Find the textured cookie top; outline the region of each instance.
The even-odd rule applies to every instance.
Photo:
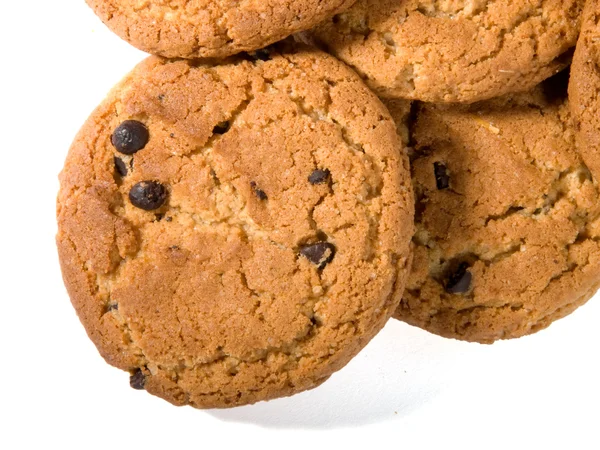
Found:
[[[544,79],[560,70],[566,64],[561,55],[576,43],[584,0],[359,0],[353,7],[320,25],[309,33],[334,54],[355,68],[378,94],[384,97],[414,99],[438,102],[472,102],[491,98],[505,93],[528,90]]]
[[[436,106],[424,104],[417,105],[411,136],[414,149],[411,157],[416,203],[416,230],[413,268],[404,297],[394,317],[446,337],[486,343],[499,339],[514,338],[540,330],[585,302],[595,291],[600,280],[600,198],[589,171],[576,150],[574,132],[569,126],[568,107],[564,98],[548,98],[544,93],[556,92],[558,79],[553,79],[531,93],[465,106]],[[392,115],[403,118],[406,108],[402,101],[390,101]]]
[[[600,3],[595,0],[588,0],[584,12],[581,34],[576,49],[571,70],[571,78],[569,86],[569,95],[571,110],[579,128],[578,140],[582,155],[590,169],[597,179],[600,179],[600,44]]]
[[[66,286],[86,330],[108,362],[132,373],[131,383],[174,403],[205,407],[227,407],[287,395],[318,385],[355,355],[384,324],[399,302],[407,278],[414,209],[408,159],[389,113],[353,72],[333,58],[313,49],[248,60],[237,59],[215,66],[151,57],[137,67],[90,117],[73,144],[60,179],[57,240]]]
[[[350,6],[356,0],[245,0],[241,1],[223,0],[86,0],[88,4],[111,30],[136,47],[150,53],[167,57],[197,58],[202,57],[225,57],[244,51],[251,51],[265,47],[298,31],[305,30]]]

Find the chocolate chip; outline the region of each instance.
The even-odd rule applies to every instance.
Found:
[[[141,369],[137,368],[135,371],[130,377],[130,385],[133,389],[140,390],[144,390],[145,386],[146,378],[144,374]]]
[[[126,165],[124,161],[118,157],[114,156],[114,164],[116,172],[122,177],[123,177],[127,176],[128,172],[127,166]]]
[[[327,183],[330,177],[330,171],[327,169],[317,169],[312,172],[308,178],[308,181],[313,185],[322,184]]]
[[[314,264],[320,269],[324,268],[326,265],[332,261],[335,255],[336,250],[334,245],[330,243],[326,242],[316,242],[318,243],[310,244],[306,245],[300,248],[299,255],[306,257],[310,262]]]
[[[142,181],[132,187],[129,193],[129,199],[133,205],[141,209],[148,211],[154,210],[160,208],[165,203],[168,194],[166,188],[158,182],[154,181]]]
[[[268,199],[268,197],[266,193],[262,190],[258,188],[257,184],[254,181],[250,183],[250,185],[255,194],[259,199],[263,201]]]
[[[436,181],[437,189],[440,190],[446,189],[449,187],[450,179],[447,168],[444,164],[439,162],[434,162],[434,172]]]
[[[225,122],[221,122],[214,127],[213,130],[213,134],[216,134],[221,135],[226,133],[230,128],[230,123],[227,121],[223,121]]]
[[[445,288],[448,293],[455,294],[464,293],[468,291],[471,285],[472,278],[472,274],[467,270],[469,267],[468,263],[462,262],[458,267],[449,277],[447,282]]]
[[[143,123],[133,120],[127,120],[119,125],[112,134],[111,141],[113,145],[119,152],[127,155],[131,155],[144,148],[149,140],[149,131]]]

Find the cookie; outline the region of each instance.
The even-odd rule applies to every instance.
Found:
[[[414,263],[405,294],[394,317],[445,337],[484,343],[523,336],[541,330],[586,302],[598,288],[600,280],[600,197],[590,172],[577,151],[566,100],[566,77],[564,73],[531,92],[470,105],[445,105],[417,104],[412,112],[414,122],[411,129],[413,183],[416,201],[416,233],[414,239]],[[402,120],[407,114],[406,101],[393,100],[389,102],[392,115]],[[561,84],[564,95],[556,90]]]
[[[484,0],[462,1],[432,0],[359,0],[352,8],[321,24],[309,33],[310,38],[323,45],[333,54],[355,68],[363,77],[369,86],[382,97],[414,99],[433,102],[474,102],[517,91],[528,91],[540,82],[564,68],[569,59],[568,50],[576,44],[583,0]]]
[[[85,0],[88,4],[109,28],[129,43],[146,52],[167,57],[198,58],[222,58],[245,51],[252,51],[263,48],[296,32],[307,29],[349,7],[356,0],[271,0],[249,1],[197,0]]]
[[[600,3],[595,0],[588,0],[584,11],[582,28],[573,59],[569,89],[569,94],[571,109],[578,126],[578,139],[583,157],[590,169],[596,176],[600,176],[600,120],[599,116],[600,104],[599,94],[600,90]]]
[[[388,111],[351,70],[332,57],[316,50],[291,49],[284,53],[272,52],[268,61],[237,58],[218,65],[150,57],[127,76],[88,120],[73,143],[60,178],[57,242],[65,283],[76,310],[91,339],[107,362],[131,373],[131,384],[176,404],[205,408],[230,407],[288,395],[315,387],[348,362],[376,334],[397,307],[410,269],[410,243],[414,227],[414,202],[406,153]]]

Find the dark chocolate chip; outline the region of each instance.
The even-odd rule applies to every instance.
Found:
[[[444,164],[439,162],[434,162],[434,172],[436,181],[437,189],[441,190],[449,188],[450,178],[448,173],[447,168]]]
[[[458,267],[449,277],[447,282],[445,288],[448,293],[454,294],[458,294],[467,292],[470,288],[472,279],[472,275],[470,271],[468,271],[469,266],[466,262],[462,262]]]
[[[142,181],[132,187],[129,193],[129,199],[134,206],[147,211],[155,210],[161,207],[166,201],[168,193],[166,188],[158,182],[154,181]]]
[[[333,244],[326,242],[317,242],[317,243],[305,245],[300,248],[300,255],[306,257],[310,262],[314,264],[320,269],[324,268],[329,263],[333,260],[336,250]]]
[[[223,121],[225,122],[221,122],[214,127],[213,130],[213,134],[216,134],[221,135],[226,133],[230,128],[230,123],[227,121]]]
[[[144,390],[145,386],[146,378],[144,374],[141,369],[137,368],[135,371],[130,377],[130,385],[133,389],[140,390]]]
[[[250,183],[250,185],[256,196],[261,200],[267,200],[268,198],[267,194],[262,190],[258,188],[257,184],[254,181]]]
[[[116,172],[122,177],[123,177],[127,176],[128,172],[127,166],[126,165],[124,161],[118,157],[114,156],[114,163]]]
[[[112,134],[111,141],[114,147],[121,153],[131,155],[144,148],[149,140],[149,131],[143,123],[133,120],[128,120],[121,123]]]
[[[330,171],[327,169],[317,169],[312,172],[308,178],[308,181],[313,185],[322,184],[327,183],[330,177]]]

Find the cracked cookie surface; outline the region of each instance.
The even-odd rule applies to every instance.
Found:
[[[382,97],[414,99],[433,102],[474,102],[513,92],[529,90],[546,78],[560,71],[568,61],[568,55],[562,55],[575,45],[579,29],[583,0],[374,0],[359,0],[354,6],[326,21],[307,33],[310,38],[325,46],[330,52],[355,68],[363,77],[369,86]]]
[[[570,123],[566,94],[556,97],[557,83],[566,92],[566,77],[561,73],[562,81],[554,77],[532,92],[466,106],[438,106],[422,103],[414,106],[411,133],[413,183],[416,202],[416,229],[413,268],[401,303],[394,316],[399,319],[445,337],[487,343],[500,339],[516,338],[539,330],[576,309],[594,294],[600,281],[600,198],[589,171],[576,149],[574,131]],[[407,113],[406,101],[392,100],[389,104],[392,115],[403,120]]]
[[[356,0],[264,0],[258,1],[204,0],[86,0],[88,4],[108,27],[122,38],[141,50],[164,57],[201,58],[209,57],[222,58],[244,51],[252,51],[265,47],[294,33],[308,28],[349,7]]]
[[[396,309],[409,272],[414,203],[405,147],[387,110],[353,72],[332,57],[315,50],[298,49],[284,53],[272,52],[267,61],[235,58],[218,66],[150,57],[122,81],[88,120],[73,143],[60,178],[57,243],[65,282],[74,306],[91,339],[108,363],[130,372],[132,388],[142,388],[173,403],[203,408],[235,406],[292,394],[319,385],[351,359],[372,338]]]
[[[578,140],[582,155],[587,164],[596,177],[600,177],[600,37],[600,3],[596,0],[588,0],[584,11],[582,28],[573,59],[569,89],[569,95],[571,110],[578,126]]]

